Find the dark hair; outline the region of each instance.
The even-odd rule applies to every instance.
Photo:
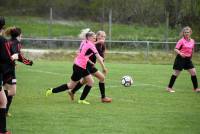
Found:
[[[10,27],[5,30],[5,34],[8,36],[12,36],[10,37],[14,38],[18,37],[21,33],[21,29],[16,27]]]
[[[17,28],[11,29],[11,33],[10,34],[12,38],[14,38],[18,37],[21,33],[21,29],[16,27]]]
[[[2,29],[5,24],[5,20],[4,17],[0,16],[0,29]]]

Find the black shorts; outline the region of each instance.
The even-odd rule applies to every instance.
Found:
[[[4,65],[3,68],[3,85],[6,84],[12,84],[10,85],[16,84],[16,81],[15,68],[14,66]]]
[[[82,78],[90,74],[88,70],[86,69],[84,69],[80,67],[75,64],[73,66],[73,73],[71,77],[72,80],[74,81],[78,81]]]
[[[92,74],[93,74],[97,72],[99,70],[97,68],[90,64],[87,65],[87,69],[91,75]]]
[[[185,57],[187,58],[183,58],[179,55],[177,55],[174,62],[173,69],[176,70],[182,71],[182,69],[185,69],[186,70],[194,68],[194,66],[191,60],[191,58]]]

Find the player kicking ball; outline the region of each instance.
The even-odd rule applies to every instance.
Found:
[[[101,72],[95,67],[96,59],[95,55],[94,54],[89,57],[89,58],[91,62],[88,62],[87,65],[87,69],[90,73],[91,74],[99,80],[99,87],[101,95],[101,102],[105,103],[109,103],[112,102],[112,98],[106,97],[105,92],[105,74],[104,74]],[[105,41],[106,35],[104,31],[99,31],[96,33],[97,39],[96,43],[95,41],[95,46],[97,50],[100,55],[100,56],[104,58],[105,52]],[[81,79],[79,83],[76,86],[76,87],[68,92],[72,100],[74,100],[74,94],[85,84],[85,80],[83,79]]]

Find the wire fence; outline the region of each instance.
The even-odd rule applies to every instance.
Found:
[[[148,61],[150,57],[156,54],[158,56],[162,54],[163,55],[168,54],[170,53],[174,55],[174,50],[176,43],[177,42],[166,42],[146,41],[118,41],[114,40],[116,41],[106,41],[106,46],[109,53],[126,54],[140,54],[146,62],[147,61]],[[44,50],[42,49],[49,50],[58,50],[75,52],[79,47],[81,40],[71,39],[55,39],[35,38],[23,38],[23,48],[27,49],[31,49]],[[200,42],[197,42],[195,46],[195,53],[199,53],[200,51]]]

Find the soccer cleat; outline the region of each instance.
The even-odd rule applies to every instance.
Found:
[[[9,113],[6,113],[7,118],[8,117],[12,117],[12,114],[8,112]]]
[[[106,97],[104,98],[102,98],[101,101],[103,103],[111,103],[112,102],[112,98]]]
[[[174,93],[176,91],[171,88],[168,87],[166,88],[167,92]]]
[[[12,134],[10,133],[12,132],[8,131],[3,133],[0,132],[0,134]]]
[[[84,104],[89,105],[90,103],[85,100],[78,100],[79,105],[80,104]]]
[[[46,92],[46,96],[49,96],[53,94],[53,91],[52,93],[53,88],[48,88]]]
[[[73,95],[72,90],[68,90],[68,93],[72,101],[74,100],[74,93]]]

